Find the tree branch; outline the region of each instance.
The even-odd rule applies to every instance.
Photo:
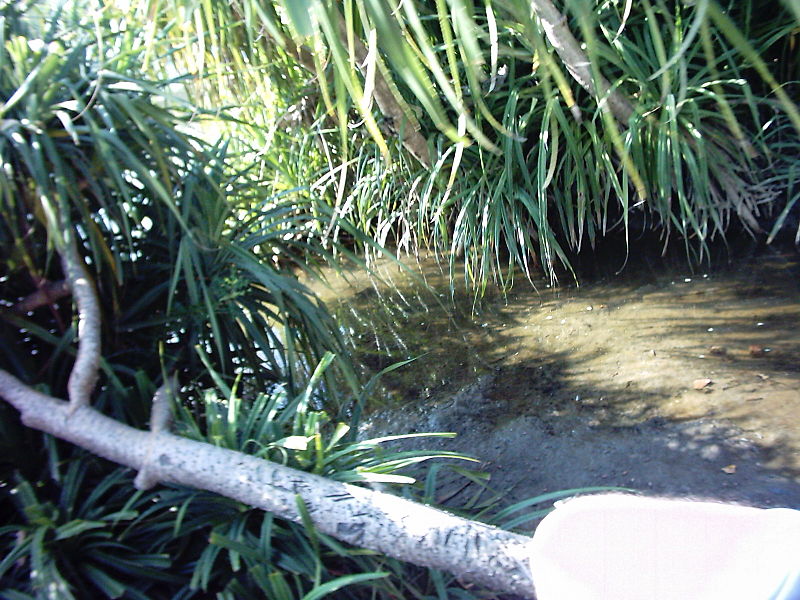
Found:
[[[590,59],[583,50],[567,25],[566,15],[561,14],[550,0],[530,0],[535,12],[539,18],[548,40],[559,56],[575,81],[595,98],[604,99],[615,118],[626,126],[634,111],[630,102],[623,94],[611,87],[608,81],[601,75],[596,78],[592,75]]]
[[[130,427],[110,418],[87,406],[80,406],[73,411],[71,405],[30,388],[8,373],[0,369],[0,395],[20,411],[23,423],[77,445],[109,460],[147,473],[146,481],[170,483],[207,490],[296,522],[302,521],[295,498],[302,498],[316,527],[323,532],[345,542],[377,551],[401,560],[450,572],[465,580],[474,582],[495,590],[535,598],[528,557],[530,538],[466,519],[392,495],[337,482],[238,452],[179,437],[162,430],[147,432]]]
[[[402,144],[424,167],[430,167],[431,160],[427,142],[421,133],[419,124],[413,116],[406,113],[397,100],[384,76],[377,68],[374,75],[374,86],[372,94],[384,118],[391,121],[393,130],[402,134]],[[368,49],[358,36],[353,36],[353,48],[355,61],[362,74],[366,78],[366,61],[368,54]],[[336,14],[338,31],[343,41],[348,39],[346,23],[337,9]]]
[[[60,249],[65,273],[76,301],[79,318],[79,349],[68,384],[70,401],[66,402],[31,388],[9,373],[0,369],[0,395],[20,412],[23,424],[74,444],[104,458],[140,471],[134,485],[143,489],[160,482],[177,484],[207,490],[296,522],[302,522],[296,498],[302,499],[317,529],[342,541],[422,566],[444,570],[497,591],[535,598],[528,553],[532,539],[391,495],[329,480],[246,454],[175,436],[167,431],[170,415],[169,401],[175,386],[174,377],[167,380],[154,395],[149,433],[109,418],[87,405],[96,380],[100,354],[100,312],[97,297],[73,237],[66,244]]]
[[[148,438],[148,447],[145,462],[134,481],[135,488],[142,490],[149,489],[158,483],[157,479],[153,476],[149,468],[152,460],[152,456],[159,440],[159,433],[168,431],[172,417],[170,401],[175,392],[176,380],[174,374],[156,391],[152,403],[150,425],[150,434]]]
[[[41,307],[53,304],[62,298],[70,295],[71,291],[67,280],[51,281],[41,279],[38,285],[38,289],[27,296],[12,306],[10,310],[17,314],[24,315]]]
[[[101,347],[101,325],[99,304],[94,286],[77,249],[75,232],[70,232],[61,255],[64,274],[74,297],[78,314],[78,349],[75,362],[68,383],[68,392],[71,410],[75,411],[78,407],[88,405],[98,377]]]
[[[431,159],[426,139],[420,132],[420,127],[416,118],[405,111],[397,100],[383,74],[377,69],[374,75],[374,87],[372,93],[374,99],[383,116],[392,123],[392,128],[398,133],[402,132],[402,144],[423,166],[430,167]],[[298,63],[310,73],[317,74],[312,52],[307,46],[287,39],[286,50]],[[363,76],[366,77],[366,69],[365,62],[368,55],[368,49],[358,36],[353,36],[354,59]],[[345,22],[338,10],[335,15],[338,32],[342,40],[347,40],[348,36]],[[262,30],[261,35],[268,40],[272,39],[268,32]]]

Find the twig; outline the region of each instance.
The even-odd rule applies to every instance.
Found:
[[[69,284],[66,280],[50,281],[42,279],[37,290],[33,292],[15,304],[10,310],[15,313],[23,315],[35,310],[40,307],[50,305],[71,294]]]

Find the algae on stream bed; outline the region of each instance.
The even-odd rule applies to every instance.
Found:
[[[373,372],[401,360],[420,355],[418,360],[383,377],[384,401],[371,411],[362,432],[366,436],[428,431],[456,431],[454,440],[422,440],[417,445],[461,451],[479,458],[492,476],[492,485],[510,503],[547,491],[595,485],[626,486],[662,494],[714,498],[766,506],[800,506],[800,258],[795,251],[768,253],[708,272],[689,274],[688,268],[633,272],[576,287],[518,286],[507,296],[492,291],[473,316],[472,296],[457,284],[455,305],[451,304],[447,276],[431,257],[413,265],[436,294],[423,290],[395,266],[384,264],[379,273],[392,284],[374,284],[365,274],[354,272],[313,288],[334,310],[355,341],[355,356]]]

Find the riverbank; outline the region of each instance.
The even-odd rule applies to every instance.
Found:
[[[795,250],[766,252],[713,271],[691,273],[687,267],[639,270],[577,286],[517,286],[511,294],[491,293],[474,316],[470,294],[459,289],[452,306],[446,276],[431,258],[411,265],[436,293],[424,292],[396,267],[383,267],[384,284],[376,284],[356,272],[348,279],[332,278],[330,288],[316,288],[354,338],[358,357],[375,372],[405,357],[421,356],[414,362],[383,377],[384,391],[362,429],[365,436],[430,431],[453,431],[459,434],[454,440],[426,440],[418,444],[464,452],[479,459],[506,504],[558,489],[601,485],[622,486],[665,495],[701,497],[766,506],[800,506],[800,261]]]

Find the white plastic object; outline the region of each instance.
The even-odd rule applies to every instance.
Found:
[[[706,502],[679,501],[619,494],[603,494],[575,498],[562,503],[544,519],[535,532],[531,545],[530,561],[538,600],[800,600],[800,512],[789,509],[764,509]]]

